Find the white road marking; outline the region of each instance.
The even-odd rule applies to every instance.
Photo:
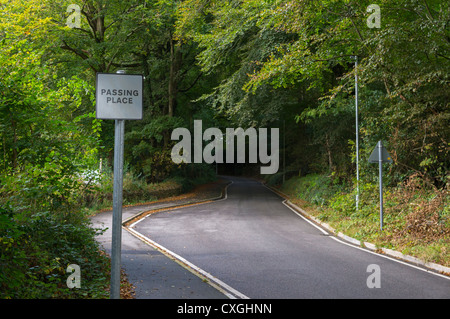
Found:
[[[250,299],[250,298],[233,288],[216,277],[190,262],[184,258],[152,240],[144,235],[133,229],[136,225],[150,215],[148,215],[138,220],[128,227],[124,226],[122,227],[127,230],[145,243],[156,249],[170,258],[176,261],[185,268],[192,272],[196,275],[201,275],[199,276],[209,280],[209,284],[223,293],[230,299]],[[227,188],[231,183],[225,187],[224,191],[225,193],[224,198],[216,200],[215,202],[225,200],[227,199]],[[173,210],[177,208],[174,207],[169,209]]]
[[[180,256],[142,234],[136,231],[133,227],[150,215],[148,215],[138,220],[128,227],[123,227],[138,238],[177,262],[188,270],[201,277],[208,279],[210,284],[229,298],[234,299],[238,298],[243,299],[251,299],[214,276]],[[365,252],[388,259],[407,266],[435,275],[449,280],[450,277],[434,272],[388,256],[374,252],[365,248],[354,245],[341,240],[333,235],[331,235],[321,227],[310,220],[297,211],[286,203],[288,199],[286,199],[281,202],[293,212],[314,227],[330,238],[340,243]],[[225,194],[223,198],[214,201],[216,202],[226,200],[227,200],[227,192],[228,186],[234,182],[232,182],[226,186],[224,190]],[[279,196],[274,190],[261,183],[264,186]],[[171,210],[177,209],[177,207],[172,207]],[[205,203],[199,203],[200,205]]]
[[[428,269],[416,266],[401,260],[390,257],[383,254],[380,254],[365,248],[357,246],[354,244],[348,243],[332,235],[328,237],[340,243],[359,250],[396,262],[431,274],[450,280],[450,277],[433,271]],[[330,235],[329,233],[325,231],[322,227],[314,223],[304,216],[291,207],[286,203],[288,199],[284,199],[282,203],[297,215],[316,228],[326,235]],[[264,186],[279,196],[275,191],[265,185]]]

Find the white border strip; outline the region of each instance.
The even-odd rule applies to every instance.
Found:
[[[284,199],[282,203],[293,212],[297,215],[316,228],[326,235],[330,235],[329,238],[353,248],[361,250],[365,252],[385,258],[390,260],[425,272],[431,274],[450,280],[450,277],[436,272],[426,268],[421,267],[412,264],[402,260],[396,259],[392,257],[382,254],[377,253],[367,248],[363,248],[360,241],[343,234],[339,232],[335,238],[334,233],[334,229],[329,226],[328,224],[324,223],[310,215],[287,199]],[[390,254],[397,258],[408,259],[408,257],[416,262],[420,262],[417,258],[406,256],[398,252],[386,249],[381,250],[387,254]],[[267,186],[263,184],[261,184],[276,194],[281,197],[288,197],[286,196],[282,196],[274,190]],[[303,215],[304,214],[310,217],[315,221],[323,227],[317,225]],[[364,246],[370,246],[375,250],[375,245],[368,243],[364,242]],[[325,231],[322,227],[326,228],[333,234],[331,235]],[[349,242],[346,242],[336,237],[340,237]],[[421,262],[425,267],[427,267],[425,262]],[[447,267],[441,266],[444,270]],[[293,205],[296,209],[292,208]],[[301,213],[296,210],[298,209]]]
[[[305,217],[297,211],[292,208],[291,206],[286,203],[289,200],[285,200],[281,202],[293,212],[300,217],[313,226],[317,229],[321,231],[323,234],[328,235],[329,235],[329,233],[311,221]]]
[[[450,280],[450,277],[437,273],[434,272],[411,264],[391,257],[371,251],[362,247],[357,246],[356,247],[354,243],[349,243],[342,240],[332,235],[328,237],[340,243],[359,250],[378,256],[388,259],[413,268],[421,270],[425,272],[433,274]],[[315,227],[323,232],[323,233],[328,234],[327,232],[326,232],[318,226],[313,223],[305,217],[296,211],[283,201],[283,204],[296,214]],[[353,238],[349,237],[347,238],[351,239]],[[358,243],[359,245],[359,240]]]

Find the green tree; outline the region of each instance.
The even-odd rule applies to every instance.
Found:
[[[440,185],[445,182],[448,171],[448,73],[449,63],[448,22],[449,6],[441,1],[414,0],[392,1],[379,1],[381,22],[380,28],[373,28],[368,25],[370,1],[338,1],[332,0],[310,1],[203,1],[193,0],[183,2],[177,26],[179,36],[197,42],[201,50],[198,59],[203,71],[220,73],[220,84],[206,96],[212,100],[211,104],[229,115],[237,114],[240,119],[255,118],[252,114],[274,114],[266,111],[289,108],[289,100],[278,100],[281,108],[272,107],[275,99],[268,98],[269,87],[276,90],[269,94],[276,98],[281,91],[285,97],[305,86],[309,105],[298,104],[297,115],[291,113],[307,126],[313,126],[314,135],[309,135],[310,141],[320,147],[327,156],[330,169],[334,158],[350,158],[352,149],[344,144],[355,139],[344,126],[348,126],[354,118],[350,109],[354,101],[354,78],[355,72],[353,56],[359,56],[358,74],[361,88],[368,100],[361,100],[362,147],[369,149],[376,138],[385,140],[392,149],[396,165],[390,172],[398,178],[413,171],[417,172]],[[347,160],[347,164],[338,169],[345,174],[351,173],[353,164]],[[343,124],[341,132],[335,123],[338,119]],[[376,102],[381,108],[372,107]]]
[[[76,294],[60,289],[66,280],[65,267],[73,261],[86,266],[87,276],[85,295],[100,297],[104,292],[104,277],[97,276],[107,271],[105,260],[99,253],[94,237],[96,231],[90,228],[82,207],[83,192],[87,191],[80,174],[97,162],[99,122],[93,118],[94,114],[79,111],[87,101],[92,104],[92,86],[78,76],[57,77],[57,66],[43,58],[53,43],[50,35],[51,19],[43,14],[46,4],[39,1],[1,1],[0,40],[0,142],[2,153],[0,160],[0,264],[2,271],[0,278],[0,297],[5,298],[37,298],[68,297]],[[87,263],[85,257],[91,258]]]

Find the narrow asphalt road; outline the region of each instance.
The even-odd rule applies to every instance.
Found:
[[[403,264],[361,248],[353,247],[316,228],[297,215],[283,204],[283,199],[257,181],[243,178],[232,178],[233,183],[228,186],[226,199],[200,205],[170,210],[149,215],[134,225],[133,229],[216,277],[242,294],[250,298],[443,298],[450,298],[450,279]],[[367,282],[380,283],[379,287],[369,287]],[[374,266],[380,271],[373,272]],[[379,273],[379,280],[374,279]]]

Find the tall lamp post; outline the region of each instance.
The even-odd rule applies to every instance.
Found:
[[[358,75],[357,71],[358,63],[358,56],[353,56],[351,57],[355,59],[355,101],[356,133],[356,166],[357,184],[356,189],[357,187],[356,202],[356,209],[358,212],[359,206],[359,130],[358,109]]]

